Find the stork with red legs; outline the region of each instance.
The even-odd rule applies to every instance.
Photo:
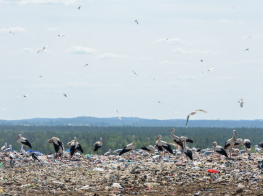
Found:
[[[172,151],[171,145],[170,145],[166,142],[165,141],[161,141],[162,136],[160,135],[159,135],[156,140],[158,145],[159,146],[160,146],[166,150],[170,153],[173,154],[173,149]]]
[[[124,154],[128,152],[131,152],[136,146],[135,140],[135,136],[133,134],[133,142],[125,146],[119,154],[120,157],[123,153]]]

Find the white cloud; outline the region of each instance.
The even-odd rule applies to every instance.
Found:
[[[174,62],[168,61],[165,61],[161,62],[161,64],[165,64],[174,65],[185,65],[188,63],[182,62]]]
[[[218,21],[219,23],[224,24],[231,24],[236,23],[241,24],[244,22],[242,21],[233,21],[226,19],[222,19]]]
[[[182,54],[195,53],[208,54],[215,53],[209,50],[186,50],[179,48],[176,49],[171,52],[176,53]]]
[[[19,4],[23,5],[38,4],[61,4],[66,5],[73,4],[78,0],[10,0],[12,1],[8,0],[0,0],[0,3],[9,4]]]
[[[184,42],[179,38],[162,38],[160,39],[159,39],[153,42],[153,44],[162,43],[166,43],[174,45],[178,45]]]
[[[234,79],[234,77],[228,76],[224,77],[218,77],[218,79],[223,80],[229,80]]]
[[[242,61],[229,61],[224,64],[228,64],[234,65],[247,64],[251,64],[249,65],[255,64],[253,65],[258,64],[262,64],[263,62],[261,62],[250,60],[244,60]]]
[[[72,46],[72,47],[68,49],[68,53],[75,54],[91,54],[97,52],[95,49],[86,47],[78,46]]]
[[[11,31],[13,33],[21,32],[25,32],[27,30],[25,28],[17,27],[13,27],[9,28],[4,28],[0,29],[0,32],[10,32]]]
[[[103,59],[118,58],[127,58],[127,56],[125,55],[121,55],[109,53],[104,53],[102,54],[97,56],[96,58]]]

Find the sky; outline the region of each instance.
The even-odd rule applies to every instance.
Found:
[[[79,116],[110,117],[136,117],[152,119],[185,119],[190,112],[199,109],[204,109],[207,113],[200,112],[189,119],[262,119],[263,77],[263,58],[262,54],[263,34],[263,26],[262,1],[224,0],[220,1],[194,0],[185,1],[167,0],[160,1],[150,0],[18,0],[0,0],[0,75],[0,119],[55,118],[63,117],[67,118]],[[245,100],[244,107],[240,107],[238,102],[239,96]],[[44,46],[48,46],[46,50],[38,53]],[[201,72],[211,68],[216,68],[209,72]],[[66,35],[59,38],[59,34]],[[115,112],[116,108],[120,113]]]

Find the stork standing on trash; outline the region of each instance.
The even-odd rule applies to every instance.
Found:
[[[96,152],[97,150],[97,154],[98,156],[98,149],[101,148],[104,142],[103,138],[101,136],[100,141],[97,141],[94,145],[94,152]]]
[[[135,148],[136,144],[135,141],[135,137],[133,134],[133,142],[125,146],[119,154],[120,157],[121,155],[126,153],[128,152],[130,152]]]
[[[56,156],[59,151],[62,153],[63,153],[63,147],[62,143],[59,138],[55,137],[53,137],[47,141],[49,142],[47,143],[53,143],[53,144],[56,154]]]
[[[26,147],[32,148],[32,147],[29,141],[25,138],[20,135],[22,134],[19,134],[17,140],[17,142],[22,144],[24,146],[28,146]]]
[[[235,130],[233,130],[233,137],[228,140],[227,141],[224,146],[224,149],[226,150],[230,149],[228,150],[232,150],[233,147],[234,149],[236,139],[235,136],[236,135],[237,135]],[[230,153],[230,159],[231,157],[231,151]]]
[[[78,150],[83,153],[84,152],[81,146],[77,141],[77,139],[75,136],[73,141],[72,139],[72,141],[67,143],[68,146],[70,146],[70,160],[71,160],[73,156]]]

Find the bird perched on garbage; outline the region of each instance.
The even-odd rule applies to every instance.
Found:
[[[173,154],[173,149],[172,151],[171,145],[170,145],[166,142],[165,141],[161,141],[162,136],[160,135],[159,135],[156,140],[158,144],[158,146],[160,146],[166,150],[170,153]]]
[[[263,148],[263,142],[261,142],[257,145],[262,148]]]
[[[97,141],[94,145],[94,152],[96,152],[96,150],[98,155],[98,150],[100,148],[101,148],[104,142],[103,138],[101,136],[100,141]]]
[[[104,156],[108,156],[111,155],[111,149],[109,149],[109,151],[104,154]]]
[[[30,148],[32,148],[32,147],[29,141],[25,138],[20,135],[22,134],[19,134],[17,140],[18,143],[22,143],[21,144]]]
[[[125,146],[122,150],[119,155],[120,157],[123,153],[124,154],[128,152],[130,152],[135,148],[136,144],[135,141],[135,137],[133,134],[133,142],[132,143]]]
[[[31,155],[34,161],[38,160],[36,161],[40,162],[40,159],[34,154],[36,153],[32,153]]]
[[[81,146],[77,141],[77,139],[75,136],[73,141],[72,139],[72,141],[67,143],[68,146],[70,146],[70,160],[71,160],[75,152],[79,151],[83,153],[84,152]]]
[[[155,149],[152,145],[148,145],[148,146],[141,147],[140,149],[144,150],[150,153],[155,153]]]
[[[228,140],[227,141],[224,146],[225,151],[226,150],[231,149],[232,151],[232,147],[233,149],[235,144],[236,138],[235,140],[235,135],[237,135],[235,130],[233,130],[233,137]],[[231,151],[230,153],[230,159],[231,157]]]
[[[171,139],[178,145],[182,147],[183,147],[182,140],[181,141],[179,137],[174,135],[173,132],[176,130],[173,128],[168,131],[171,131]]]
[[[193,160],[193,154],[192,156],[193,153],[188,146],[185,145],[186,141],[186,139],[183,139],[183,151],[185,155],[189,158],[191,159],[189,160]]]
[[[218,143],[215,141],[213,143],[213,149],[216,153],[226,156],[224,157],[228,157],[228,156],[224,148],[216,144]]]
[[[56,156],[59,151],[62,153],[63,153],[63,147],[62,143],[59,138],[55,137],[53,137],[47,141],[49,142],[47,143],[53,143],[53,144],[56,154]]]
[[[1,151],[5,151],[3,150],[7,149],[7,143],[5,141],[5,144],[2,148],[1,146]]]

